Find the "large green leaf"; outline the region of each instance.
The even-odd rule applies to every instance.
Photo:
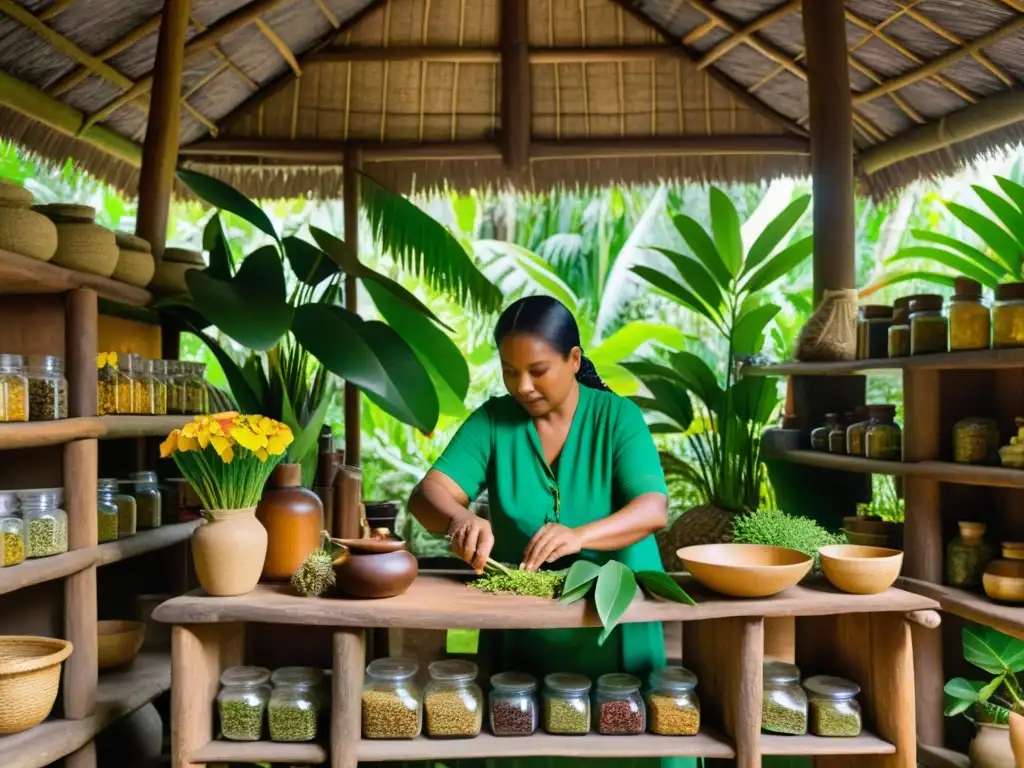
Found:
[[[716,315],[720,315],[723,302],[722,292],[714,279],[703,265],[688,256],[671,250],[658,247],[649,248],[665,256],[675,267],[688,286]]]
[[[716,327],[720,327],[720,322],[716,314],[690,290],[658,270],[640,265],[631,267],[631,271],[654,286],[658,291],[675,300],[687,308],[704,316]]]
[[[1009,178],[999,176],[995,176],[995,180],[1002,190],[1013,202],[1021,213],[1024,213],[1024,186]]]
[[[204,228],[203,237],[203,249],[209,253],[209,265],[205,270],[210,276],[220,279],[226,280],[231,278],[234,272],[232,255],[223,228],[219,213],[214,213]]]
[[[910,233],[917,239],[945,246],[946,248],[959,252],[971,262],[997,278],[1001,278],[1005,276],[1008,270],[1007,266],[987,255],[978,249],[953,237],[929,230],[913,229]]]
[[[809,236],[790,245],[772,257],[754,273],[746,279],[743,289],[748,292],[755,293],[766,288],[801,265],[813,252],[813,238]]]
[[[667,379],[656,377],[640,378],[653,397],[649,400],[644,399],[638,404],[665,415],[681,426],[685,431],[693,420],[693,411],[692,404],[686,390],[681,386]],[[635,402],[640,398],[634,398]],[[625,367],[629,368],[628,363]]]
[[[579,313],[579,301],[568,285],[563,281],[549,264],[528,249],[514,243],[483,239],[474,243],[474,248],[498,254],[509,258],[535,283],[547,294],[563,303],[574,315]]]
[[[969,681],[963,678],[954,678],[945,683],[944,690],[946,697],[944,712],[945,716],[954,716],[965,712],[973,705],[979,701],[979,691],[984,687],[984,683],[977,681]]]
[[[598,578],[601,568],[595,563],[585,560],[577,560],[570,568],[563,585],[560,603],[569,604],[585,597],[594,581]]]
[[[657,597],[674,602],[690,605],[696,605],[695,601],[666,573],[659,571],[639,571],[634,574],[637,582],[649,593]]]
[[[262,414],[264,402],[250,386],[245,376],[232,357],[211,337],[198,328],[191,326],[190,331],[201,339],[212,352],[223,370],[232,394],[241,412],[249,415]]]
[[[890,264],[901,260],[918,259],[926,259],[950,268],[959,274],[973,279],[986,286],[994,288],[1000,280],[980,266],[965,257],[947,250],[930,246],[909,246],[894,253],[885,263]]]
[[[732,276],[738,275],[743,264],[743,247],[740,220],[734,204],[724,192],[716,187],[710,187],[710,209],[712,229],[717,250]]]
[[[1012,204],[993,192],[978,185],[973,185],[973,189],[979,197],[995,215],[1016,242],[1016,248],[1010,250],[1004,255],[1008,265],[1016,272],[1020,272],[1021,260],[1021,252],[1024,248],[1024,215]]]
[[[704,360],[691,352],[681,351],[669,355],[671,366],[676,372],[687,384],[692,392],[711,410],[715,410],[722,393],[717,377]]]
[[[198,269],[186,272],[186,281],[197,310],[222,331],[236,341],[253,350],[267,350],[274,347],[291,326],[293,311],[287,300],[283,266],[276,246],[269,245],[259,248],[244,259],[235,276],[229,280],[220,280]]]
[[[310,454],[317,450],[320,432],[325,422],[327,414],[333,399],[333,390],[329,389],[322,398],[316,409],[309,417],[305,426],[301,426],[297,429],[293,425],[294,441],[288,448],[288,454],[292,461],[300,463],[309,458]]]
[[[778,306],[771,304],[765,304],[745,311],[740,317],[733,329],[731,341],[733,356],[742,356],[755,354],[761,351],[764,344],[764,329],[780,310]]]
[[[263,363],[263,356],[257,353],[250,353],[242,367],[241,372],[251,390],[257,397],[261,403],[266,403],[270,393],[270,384]]]
[[[595,603],[603,628],[598,640],[598,644],[603,644],[631,604],[636,594],[637,588],[635,577],[630,569],[618,561],[612,560],[603,565],[597,579],[595,591]]]
[[[438,399],[428,373],[417,356],[396,332],[380,321],[366,321],[341,307],[318,304],[301,305],[296,311],[293,326],[294,337],[328,369],[346,381],[357,385],[376,403],[392,416],[427,433],[434,429],[439,415]]]
[[[742,422],[751,422],[755,424],[765,424],[771,419],[778,401],[778,394],[776,382],[768,377],[760,377],[746,376],[734,383],[729,391],[733,414]]]
[[[672,220],[677,230],[698,259],[715,279],[722,290],[726,290],[730,284],[732,277],[725,263],[714,242],[699,222],[684,214],[677,214]]]
[[[177,174],[180,180],[199,197],[211,205],[221,210],[233,213],[276,240],[279,240],[278,235],[270,220],[262,209],[231,186],[211,176],[189,169],[179,168]]]
[[[291,235],[283,238],[282,243],[284,251],[294,273],[298,279],[310,286],[314,287],[338,273],[338,265],[322,251],[312,244],[295,236]]]
[[[677,328],[663,323],[644,321],[634,321],[622,327],[595,347],[585,350],[588,357],[598,369],[618,363],[635,354],[645,343],[657,343],[673,350],[683,349],[688,337]]]
[[[871,284],[858,291],[859,298],[865,298],[887,287],[903,282],[918,281],[929,282],[935,285],[948,288],[954,288],[954,279],[951,275],[915,270],[902,271],[898,270],[887,271],[873,280]]]
[[[977,625],[970,625],[963,628],[962,633],[963,653],[966,661],[992,674],[1000,674],[1008,671],[1014,673],[1024,670],[1024,641],[1017,639],[993,629]]]
[[[743,270],[744,275],[748,274],[766,259],[792,230],[808,208],[811,199],[811,195],[803,195],[792,202],[776,217],[768,223],[748,250]]]
[[[960,204],[950,202],[946,204],[948,209],[962,222],[977,234],[994,253],[997,258],[1011,270],[1018,271],[1020,262],[1020,245],[1011,234],[998,224],[981,214]]]

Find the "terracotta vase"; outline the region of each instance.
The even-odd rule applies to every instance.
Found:
[[[1004,725],[986,724],[978,723],[978,732],[970,744],[969,752],[972,768],[1007,768],[1014,765],[1014,756],[1011,746],[1010,731],[1009,727]]]
[[[268,539],[267,552],[261,579],[268,581],[287,581],[308,555],[319,547],[321,534],[324,528],[324,514],[322,502],[317,495],[301,486],[301,464],[281,464],[273,472],[260,502],[256,509],[256,517],[266,530]]]
[[[1016,768],[1024,768],[1024,716],[1011,712],[1009,725],[1011,746],[1015,762]]]
[[[207,512],[211,519],[197,528],[192,537],[192,552],[199,583],[210,596],[235,596],[248,593],[255,587],[259,580],[267,550],[267,531],[255,516],[256,507],[237,510],[213,510]]]

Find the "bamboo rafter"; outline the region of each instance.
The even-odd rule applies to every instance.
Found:
[[[785,17],[797,11],[802,4],[802,0],[792,0],[768,11],[750,22],[737,33],[720,42],[707,51],[696,64],[700,70],[711,64],[736,47],[743,44],[751,35]]]
[[[229,69],[251,89],[255,91],[260,87],[258,83],[231,60],[218,43],[213,49],[213,52],[220,60],[228,65]],[[201,33],[206,31],[207,27],[192,16],[190,16],[190,23]]]
[[[425,128],[425,110],[426,78],[428,63],[426,60],[421,60],[420,67],[419,97],[418,110],[418,139],[422,142]],[[428,40],[430,9],[430,0],[425,0],[421,30],[421,44],[426,47]]]
[[[383,75],[381,85],[381,101],[380,130],[379,137],[382,142],[386,134],[388,80],[389,78],[389,64],[385,62],[383,68]],[[386,47],[390,36],[392,4],[390,1],[385,4],[384,11],[384,16],[381,34],[382,38],[382,45]],[[457,70],[455,80],[453,84],[453,90],[457,90]],[[452,110],[454,123],[454,104]]]
[[[715,20],[709,18],[704,22],[693,29],[682,38],[683,44],[689,46],[693,45],[712,31],[717,28],[718,24]]]
[[[95,55],[96,58],[102,61],[106,61],[158,29],[161,21],[161,13],[156,13],[145,22],[131,31],[122,38]],[[72,72],[60,79],[46,90],[49,95],[56,97],[70,90],[89,77],[92,73],[90,69],[86,67]]]
[[[255,24],[261,32],[268,40],[285,60],[291,68],[297,77],[301,77],[302,73],[301,67],[298,63],[292,50],[276,32],[263,20],[263,19],[256,17]]]
[[[337,30],[340,26],[340,21],[337,16],[326,3],[325,0],[314,0],[321,12],[332,26]]]
[[[77,0],[56,0],[51,5],[39,13],[37,18],[44,22],[54,18],[60,14],[73,4]]]

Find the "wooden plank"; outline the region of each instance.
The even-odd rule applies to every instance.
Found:
[[[200,589],[162,604],[153,615],[160,622],[179,624],[196,624],[238,621],[347,627],[395,627],[437,629],[460,628],[565,628],[600,625],[598,616],[587,600],[568,605],[540,598],[487,594],[469,588],[458,579],[428,575],[419,577],[406,593],[392,598],[370,601],[336,598],[306,598],[295,595],[287,585],[258,585],[251,593],[236,597],[209,597]],[[677,579],[697,602],[695,607],[637,597],[623,617],[623,622],[682,621],[735,617],[805,616],[886,611],[904,612],[939,607],[936,602],[894,588],[878,595],[850,595],[839,592],[818,577],[773,597],[757,599],[731,599],[717,596],[684,575]]]
[[[150,530],[141,530],[131,537],[98,545],[95,549],[96,565],[102,566],[164,549],[189,540],[194,530],[201,524],[201,520],[196,520],[166,525]]]
[[[742,376],[841,375],[857,373],[890,371],[894,373],[905,370],[917,369],[930,370],[982,370],[1024,367],[1024,348],[996,349],[920,355],[914,357],[845,361],[829,363],[815,363],[787,362],[769,365],[743,365],[741,369]]]
[[[996,629],[1024,641],[1024,607],[1014,606],[993,602],[983,594],[976,594],[952,587],[907,577],[901,577],[898,581],[899,588],[936,600],[940,605],[942,610],[968,620]]]
[[[41,293],[59,293],[80,288],[92,288],[100,297],[116,302],[133,306],[148,306],[153,296],[147,291],[109,279],[68,269],[0,249],[0,294]]]
[[[0,450],[5,450],[63,444],[72,441],[92,438],[101,439],[131,438],[152,436],[163,437],[191,420],[192,416],[175,415],[171,416],[114,416],[75,418],[53,421],[0,424]]]
[[[220,763],[250,763],[259,762],[280,763],[323,764],[328,762],[327,750],[321,745],[314,743],[285,743],[265,741],[245,742],[214,740],[191,752],[190,760],[195,764]]]
[[[336,632],[333,639],[331,743],[331,768],[358,768],[358,751],[352,747],[361,741],[361,697],[366,659],[365,630],[359,627]]]
[[[862,732],[859,736],[852,738],[828,738],[809,735],[799,736],[764,734],[760,736],[762,753],[766,755],[809,756],[860,755],[893,754],[897,751],[893,745],[868,732]]]
[[[918,747],[918,763],[925,768],[971,768],[970,758],[964,754],[940,747],[928,745],[921,743]]]

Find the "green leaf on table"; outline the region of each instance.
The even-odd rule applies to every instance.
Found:
[[[583,598],[589,590],[593,581],[597,579],[601,569],[597,564],[586,560],[578,560],[573,563],[568,572],[562,590],[561,603],[568,604]]]
[[[605,642],[634,599],[637,589],[637,583],[632,571],[620,562],[612,560],[603,565],[597,578],[595,593],[595,604],[603,629],[598,639],[599,646]]]
[[[635,573],[635,577],[640,586],[653,596],[674,602],[690,605],[696,605],[695,601],[687,594],[672,577],[662,571],[640,571]]]
[[[784,276],[792,272],[812,255],[814,245],[812,236],[808,236],[790,245],[772,257],[755,272],[748,277],[742,287],[745,292],[755,293],[768,287]]]
[[[742,267],[743,259],[743,247],[739,217],[734,205],[728,196],[721,190],[716,187],[710,187],[710,209],[712,230],[716,247],[721,258],[731,275],[736,276]]]
[[[777,216],[767,224],[760,234],[749,248],[743,270],[743,274],[748,274],[768,257],[789,233],[807,210],[811,199],[811,195],[803,195],[792,202]]]
[[[338,273],[338,266],[321,250],[312,244],[295,236],[291,235],[281,239],[285,254],[296,277],[307,285],[314,287]]]
[[[738,356],[752,355],[760,352],[764,344],[764,329],[780,310],[778,306],[771,304],[765,304],[748,310],[742,314],[733,328],[731,343],[733,355]]]
[[[274,239],[279,240],[278,235],[266,213],[257,205],[231,186],[220,180],[194,170],[179,168],[177,172],[178,177],[190,190],[207,203],[221,210],[235,214]]]
[[[966,661],[992,674],[1003,674],[1008,671],[1014,673],[1024,670],[1024,641],[1017,639],[991,628],[975,625],[963,627],[962,634],[963,653]]]
[[[721,289],[725,290],[730,284],[732,276],[714,242],[699,222],[684,214],[677,214],[672,220],[679,233],[698,259],[715,279]]]

